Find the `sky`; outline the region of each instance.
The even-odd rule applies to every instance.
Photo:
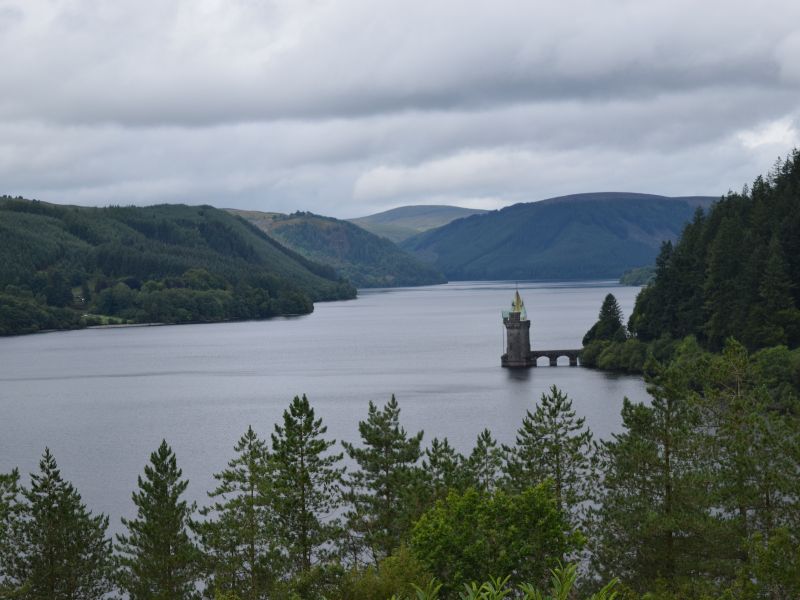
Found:
[[[337,217],[356,217],[407,204],[448,204],[487,209],[579,192],[624,191],[674,195],[720,195],[752,181],[800,143],[800,3],[795,0],[562,0],[558,2],[498,0],[169,0],[0,0],[0,193],[80,205],[183,203],[279,212],[305,210]]]

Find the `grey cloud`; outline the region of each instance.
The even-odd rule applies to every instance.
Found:
[[[728,2],[681,3],[665,2],[571,1],[555,11],[551,4],[524,2],[425,2],[379,3],[360,1],[337,3],[146,3],[77,3],[49,18],[41,3],[31,0],[24,20],[3,38],[4,55],[16,57],[4,66],[11,95],[5,99],[4,114],[15,117],[39,117],[64,122],[117,122],[130,125],[227,123],[254,120],[354,117],[410,110],[484,109],[492,106],[545,100],[649,96],[669,91],[741,86],[796,87],[793,33],[800,9],[787,1],[732,8]]]
[[[471,2],[409,0],[403,3],[217,0],[166,2],[34,0],[0,2],[0,51],[4,58],[0,81],[0,193],[18,193],[47,200],[85,204],[183,202],[286,211],[301,209],[339,216],[359,215],[404,203],[444,202],[490,207],[579,191],[622,190],[670,194],[723,193],[763,172],[798,140],[800,109],[800,4],[789,0],[748,3],[672,1],[570,0],[558,4],[510,0]]]

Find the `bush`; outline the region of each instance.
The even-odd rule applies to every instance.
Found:
[[[364,600],[387,599],[393,596],[406,597],[415,597],[414,586],[424,587],[431,579],[431,575],[409,549],[404,547],[399,549],[392,555],[381,561],[377,567],[371,566],[364,569],[355,569],[349,572],[343,579],[338,595],[332,596],[344,600]]]
[[[462,494],[451,492],[448,497],[423,514],[412,530],[411,548],[417,558],[444,584],[442,591],[446,597],[474,579],[484,580],[499,573],[513,573],[512,584],[528,581],[538,583],[543,581],[550,569],[556,566],[560,558],[578,546],[578,536],[565,534],[569,529],[563,514],[558,510],[549,485],[540,485],[517,494],[508,494],[500,490],[490,495],[470,489]]]

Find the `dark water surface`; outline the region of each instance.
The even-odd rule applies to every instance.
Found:
[[[553,383],[566,391],[597,436],[604,437],[619,429],[622,398],[648,399],[640,378],[610,375],[582,368],[542,367],[521,372],[503,370],[499,365],[502,343],[501,311],[511,304],[514,283],[456,283],[433,287],[362,291],[356,300],[318,305],[311,316],[254,322],[73,331],[0,339],[0,473],[19,465],[26,479],[46,445],[51,448],[65,477],[74,483],[91,509],[109,514],[116,530],[119,516],[131,515],[130,494],[150,454],[164,437],[173,446],[186,476],[190,479],[189,495],[202,503],[213,482],[212,477],[232,456],[232,447],[250,423],[265,438],[293,396],[305,392],[335,439],[358,439],[357,422],[365,417],[369,399],[382,404],[395,392],[401,407],[401,419],[409,432],[424,429],[426,443],[432,436],[448,437],[455,447],[468,452],[479,432],[487,426],[501,442],[511,442],[524,414]],[[605,294],[613,292],[628,316],[638,289],[606,283],[519,284],[532,324],[533,348],[576,348],[596,317]]]

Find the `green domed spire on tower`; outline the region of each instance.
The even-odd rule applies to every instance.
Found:
[[[520,313],[520,320],[527,320],[527,313],[525,308],[524,303],[520,295],[518,290],[516,289],[514,299],[512,303],[512,308],[511,313]]]

